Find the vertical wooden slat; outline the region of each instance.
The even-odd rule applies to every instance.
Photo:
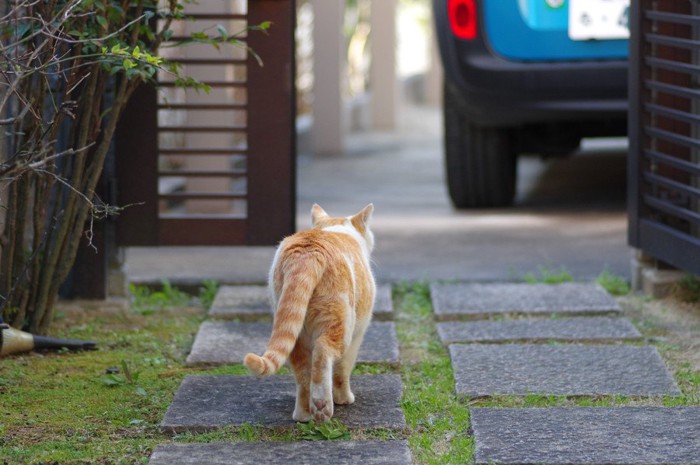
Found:
[[[641,152],[643,132],[641,121],[642,115],[641,110],[644,99],[643,84],[643,50],[645,42],[642,37],[645,31],[644,25],[643,12],[649,0],[631,1],[630,10],[630,20],[629,65],[628,82],[629,109],[628,118],[629,138],[627,188],[628,236],[628,244],[634,247],[639,247],[639,227],[641,196],[640,188],[641,170]]]
[[[118,205],[126,208],[120,213],[117,224],[118,244],[123,245],[136,245],[143,246],[158,245],[158,168],[157,95],[156,90],[151,84],[144,84],[135,91],[121,118],[116,137],[116,149],[117,153],[116,168],[118,182],[117,193]]]
[[[295,164],[296,146],[295,127],[294,54],[295,2],[291,0],[257,0],[249,2],[248,23],[254,25],[269,20],[272,24],[268,34],[249,34],[248,45],[262,58],[263,66],[259,66],[252,54],[248,59],[248,121],[249,131],[248,135],[249,157],[248,162],[249,180],[247,243],[252,244],[274,244],[293,231],[295,226]]]

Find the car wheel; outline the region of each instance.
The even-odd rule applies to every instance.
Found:
[[[482,126],[466,119],[460,105],[461,97],[453,86],[446,82],[444,86],[444,144],[448,190],[454,206],[458,208],[499,207],[512,204],[515,193],[517,157],[514,148],[510,128]]]

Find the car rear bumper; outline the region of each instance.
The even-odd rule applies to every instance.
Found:
[[[482,35],[470,41],[456,39],[450,33],[445,10],[436,7],[441,0],[437,0],[434,8],[437,34],[447,81],[458,89],[463,99],[460,103],[467,118],[477,123],[485,125],[514,125],[551,122],[567,120],[576,121],[614,119],[625,119],[627,110],[627,72],[628,64],[627,60],[537,61],[515,61],[506,59],[493,52]],[[484,31],[483,22],[480,31]]]
[[[523,63],[511,62],[489,55],[464,56],[458,73],[446,76],[452,84],[458,87],[463,98],[462,105],[465,114],[474,121],[490,125],[505,125],[522,124],[560,120],[574,120],[624,118],[627,111],[627,61],[535,63]]]

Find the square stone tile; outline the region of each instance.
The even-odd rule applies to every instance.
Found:
[[[478,397],[498,395],[522,395],[533,394],[578,396],[583,395],[627,395],[631,396],[678,395],[680,391],[666,369],[656,349],[652,347],[618,346],[546,345],[518,344],[488,345],[479,344],[463,345],[456,344],[449,346],[454,372],[457,395],[468,397]]]
[[[213,366],[231,364],[240,364],[247,353],[251,352],[261,354],[264,350],[271,334],[272,323],[262,322],[205,321],[201,324],[186,362],[186,366]]]
[[[621,318],[595,317],[580,317],[578,318],[546,319],[529,319],[494,321],[476,321],[468,322],[454,321],[437,323],[437,330],[443,344],[484,342],[551,341],[604,341],[633,340],[641,338],[641,334],[628,320]]]
[[[261,286],[248,285],[244,286],[221,286],[209,310],[209,316],[213,318],[230,319],[238,319],[242,321],[254,321],[264,319],[271,319],[272,313],[269,294],[267,286]]]
[[[295,404],[296,386],[292,376],[274,376],[262,379],[244,376],[190,376],[185,377],[161,424],[162,431],[171,432],[193,431],[198,432],[208,431],[227,426],[240,426],[246,423],[268,427],[289,427],[296,423],[291,419]],[[353,428],[378,428],[401,429],[405,427],[405,418],[400,403],[402,392],[401,381],[399,375],[365,375],[351,378],[351,386],[356,398],[354,405],[336,406],[334,416],[346,426]]]
[[[391,285],[386,284],[382,285],[377,285],[377,289],[373,313],[374,320],[384,321],[393,320],[394,318],[394,312],[392,296],[392,290]]]
[[[437,320],[472,319],[483,318],[495,315],[511,313],[518,314],[558,314],[579,315],[616,314],[622,311],[611,296],[595,283],[569,283],[555,284],[503,283],[488,284],[474,283],[460,284],[431,284],[431,295]]]
[[[220,319],[234,319],[242,321],[258,321],[270,319],[273,314],[267,286],[222,286],[219,290],[213,303],[208,312],[210,317]],[[374,309],[374,319],[382,321],[392,320],[394,312],[390,285],[378,285]]]
[[[362,464],[369,465],[411,465],[411,454],[406,441],[399,440],[389,441],[319,441],[287,442],[245,443],[175,444],[166,444],[157,446],[150,459],[150,465],[277,465],[281,464],[300,465],[317,465],[321,464],[350,465]]]
[[[657,407],[618,407],[614,408],[547,408],[505,409],[479,408],[471,409],[471,426],[475,439],[475,461],[477,465],[499,464],[503,465],[528,464],[571,465],[650,465],[655,464],[700,465],[700,407],[669,408]]]
[[[186,362],[187,366],[209,366],[242,363],[246,354],[250,352],[260,354],[264,352],[272,330],[272,323],[258,322],[205,321],[200,328]],[[398,365],[398,344],[394,322],[375,322],[371,323],[365,335],[358,357],[358,363],[384,363],[392,365]]]

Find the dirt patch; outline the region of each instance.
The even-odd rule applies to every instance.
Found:
[[[632,320],[645,337],[656,344],[675,370],[682,368],[700,372],[700,304],[684,302],[673,296],[658,300],[651,300],[644,296],[633,295],[619,298],[618,301],[622,307],[626,316]]]
[[[146,315],[131,311],[128,300],[124,299],[101,301],[88,301],[80,300],[58,302],[56,309],[56,316],[51,326],[51,331],[59,332],[76,328],[99,325],[102,331],[134,330],[145,327],[149,321],[153,319],[151,315]],[[176,307],[171,309],[157,310],[161,312],[166,312],[173,316],[201,316],[206,311],[200,307],[187,306],[185,307]]]

